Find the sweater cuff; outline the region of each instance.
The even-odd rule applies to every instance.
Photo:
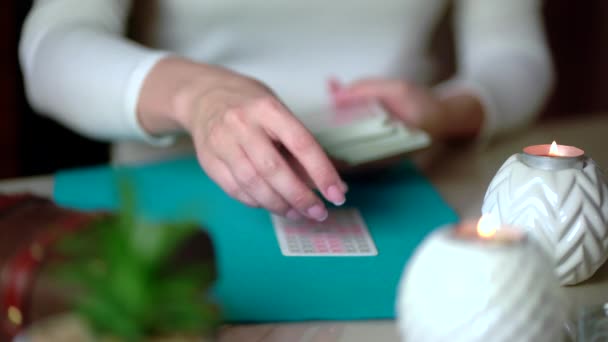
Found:
[[[165,147],[174,143],[175,139],[175,135],[171,134],[161,135],[153,135],[147,132],[140,124],[137,113],[137,105],[142,87],[145,79],[155,65],[162,59],[171,54],[168,52],[153,52],[141,61],[133,71],[129,78],[126,90],[124,109],[126,124],[137,139],[142,140],[154,146]]]

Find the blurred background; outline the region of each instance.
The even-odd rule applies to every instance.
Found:
[[[83,138],[51,121],[34,113],[25,100],[20,70],[17,57],[17,48],[22,22],[31,4],[31,0],[5,0],[0,3],[0,113],[0,178],[18,177],[49,173],[61,169],[102,163],[108,160],[109,152],[108,145]],[[566,0],[546,0],[544,8],[545,24],[557,74],[557,86],[543,113],[542,120],[556,117],[597,114],[603,112],[608,116],[608,0],[596,0],[571,1]]]

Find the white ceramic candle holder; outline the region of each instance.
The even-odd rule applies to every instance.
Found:
[[[475,231],[475,223],[464,223],[454,227],[447,227],[435,231],[421,244],[408,264],[400,284],[398,300],[398,326],[403,341],[499,342],[555,342],[563,340],[565,331],[567,303],[551,267],[551,259],[534,242],[528,239],[522,230],[501,229],[492,237],[482,238],[469,231]]]
[[[536,145],[525,148],[523,153],[512,155],[500,169],[490,184],[485,196],[482,213],[488,213],[499,219],[502,224],[515,225],[526,229],[553,258],[560,284],[573,285],[590,278],[608,257],[608,188],[605,177],[597,165],[579,149],[575,147],[558,145],[553,144],[557,151],[551,152],[551,145]]]

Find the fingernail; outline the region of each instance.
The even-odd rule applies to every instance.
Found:
[[[318,221],[323,221],[328,217],[328,213],[324,206],[318,204],[311,207],[307,210],[308,215],[312,218]]]
[[[340,186],[343,193],[347,193],[349,189],[348,184],[343,181],[341,181]]]
[[[342,205],[345,201],[345,197],[343,191],[340,190],[337,185],[333,185],[328,188],[327,193],[327,198],[334,204],[338,206]]]
[[[302,218],[302,217],[296,210],[292,209],[291,209],[287,212],[286,216],[288,219],[293,220],[298,220]]]

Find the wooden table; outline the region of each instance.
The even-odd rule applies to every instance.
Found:
[[[454,207],[461,217],[478,217],[486,188],[494,174],[508,156],[521,150],[523,146],[550,142],[556,140],[563,144],[575,145],[583,149],[601,166],[608,167],[608,150],[605,146],[608,135],[608,115],[597,114],[543,122],[539,123],[530,129],[505,139],[496,141],[490,145],[484,145],[449,147],[441,147],[416,156],[416,162],[450,205]],[[313,322],[227,326],[223,328],[220,341],[254,341],[258,342],[285,341],[347,342],[370,341],[399,341],[394,321],[381,321],[337,322]],[[608,302],[608,263],[596,273],[592,279],[582,284],[565,288],[573,304],[573,313],[582,306]],[[53,181],[52,175],[22,179],[0,181],[0,192],[15,192],[28,191],[47,196],[52,195]]]

